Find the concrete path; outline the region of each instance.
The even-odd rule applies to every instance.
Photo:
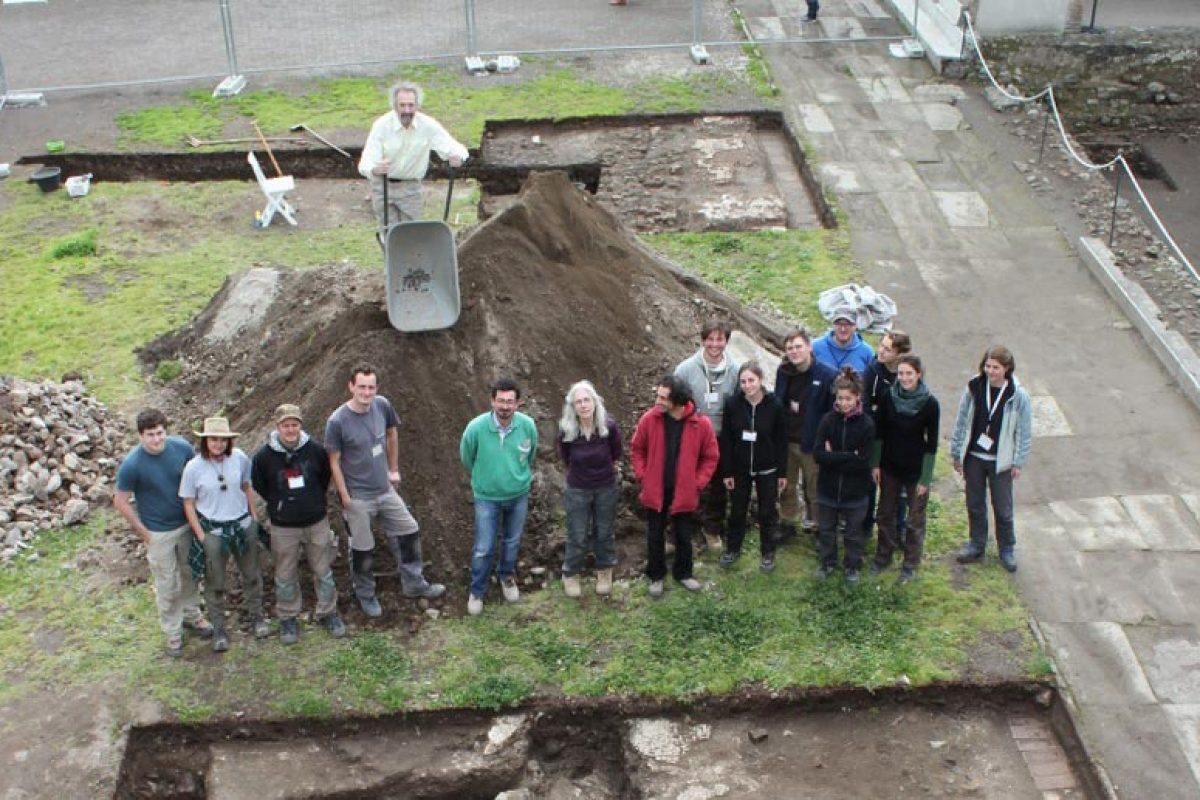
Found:
[[[937,83],[925,63],[892,59],[882,44],[791,45],[766,48],[789,113],[819,162],[817,170],[849,219],[853,249],[873,286],[892,295],[900,307],[899,325],[911,333],[950,423],[962,388],[989,343],[1005,343],[1015,352],[1019,375],[1035,399],[1035,437],[1032,461],[1017,483],[1019,587],[1041,626],[1078,707],[1082,733],[1123,798],[1192,799],[1200,796],[1200,454],[1200,419],[1077,256],[1054,219],[1059,210],[1041,206],[1012,162],[1023,157],[976,94]],[[824,1],[821,24],[843,30],[863,5],[852,0]],[[758,29],[770,29],[789,4],[765,1],[741,4]],[[1000,569],[993,554],[983,569]]]

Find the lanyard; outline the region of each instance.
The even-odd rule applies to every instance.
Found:
[[[987,401],[989,408],[987,418],[987,422],[990,426],[991,421],[1007,387],[1007,380],[1000,388],[994,403],[991,399],[991,387],[989,382],[985,388]]]

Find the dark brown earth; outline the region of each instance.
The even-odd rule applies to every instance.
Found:
[[[183,360],[185,373],[164,393],[163,402],[183,424],[224,408],[248,451],[262,443],[274,408],[283,401],[301,404],[307,429],[322,435],[327,417],[346,399],[347,369],[363,359],[377,366],[381,392],[393,402],[401,418],[401,491],[421,525],[428,576],[453,587],[447,601],[456,609],[463,599],[472,542],[473,516],[468,476],[458,460],[458,442],[466,422],[489,408],[488,385],[503,374],[515,377],[524,388],[523,408],[538,424],[540,441],[520,572],[529,584],[540,583],[528,567],[558,568],[563,540],[560,507],[562,473],[554,445],[563,396],[571,383],[584,378],[594,381],[626,435],[652,400],[656,379],[695,349],[702,319],[715,314],[733,319],[736,328],[762,340],[775,340],[781,328],[746,311],[736,300],[704,286],[648,251],[602,206],[559,173],[534,173],[518,201],[468,235],[458,252],[464,311],[456,326],[436,333],[402,334],[388,326],[382,273],[343,266],[282,274],[280,292],[261,324],[248,327],[229,344],[215,346],[204,337],[236,290],[233,277],[192,324],[149,345],[140,355],[150,365],[168,357]],[[640,526],[632,515],[633,488],[627,477],[618,535],[624,553],[618,571],[626,575],[641,569]],[[397,608],[399,582],[381,582],[384,608]],[[382,569],[391,569],[390,556],[384,555]]]

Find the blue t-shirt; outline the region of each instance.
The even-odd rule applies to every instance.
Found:
[[[179,487],[184,467],[194,454],[192,446],[182,437],[172,436],[167,438],[163,452],[152,456],[140,445],[130,452],[119,468],[117,474],[117,490],[133,493],[136,512],[143,525],[152,532],[164,532],[174,530],[187,524],[182,502],[178,495]]]

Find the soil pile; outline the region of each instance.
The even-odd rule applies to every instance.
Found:
[[[88,395],[82,382],[70,379],[63,383],[26,381],[18,378],[0,377],[0,563],[7,564],[43,530],[82,523],[94,505],[106,504],[112,496],[117,466],[127,444],[125,427],[104,405]]]
[[[326,419],[347,397],[348,368],[363,359],[377,366],[381,393],[392,401],[401,417],[401,491],[421,525],[429,576],[456,586],[461,600],[472,545],[473,513],[468,477],[458,458],[458,442],[468,420],[489,409],[489,384],[500,376],[514,376],[523,387],[523,410],[537,421],[541,442],[522,559],[557,571],[564,536],[561,520],[562,471],[555,448],[557,422],[568,385],[582,378],[593,380],[628,438],[639,413],[652,403],[655,380],[696,348],[702,318],[717,314],[733,318],[736,327],[758,338],[776,338],[780,329],[648,251],[604,209],[559,173],[532,174],[517,202],[476,229],[458,249],[464,313],[451,330],[405,335],[388,326],[382,269],[362,270],[348,264],[307,271],[282,271],[266,314],[248,318],[224,341],[210,335],[215,323],[229,331],[229,313],[245,276],[232,277],[194,323],[153,343],[141,355],[151,365],[164,358],[181,359],[185,373],[165,390],[164,405],[173,411],[180,426],[222,408],[229,414],[247,452],[259,446],[269,428],[271,411],[281,402],[297,402],[305,413],[305,428],[322,436]],[[640,530],[631,515],[635,497],[627,480],[620,536],[625,542],[621,571],[640,569]],[[384,594],[399,591],[386,580],[380,583]]]

